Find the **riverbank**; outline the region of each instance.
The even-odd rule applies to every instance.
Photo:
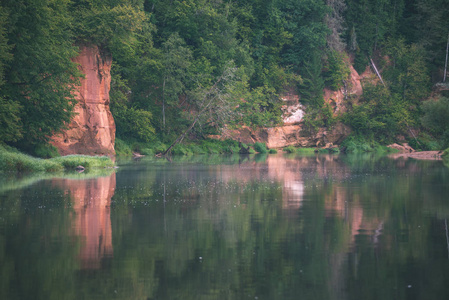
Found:
[[[423,152],[419,152],[401,153],[391,154],[390,157],[397,158],[410,158],[424,160],[442,160],[443,158],[443,151],[421,151]]]
[[[72,155],[46,159],[36,158],[20,152],[13,148],[0,146],[0,172],[56,172],[74,170],[79,167],[84,170],[99,168],[113,167],[114,163],[109,157],[105,156]]]

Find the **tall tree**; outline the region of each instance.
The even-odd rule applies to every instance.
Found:
[[[332,50],[339,51],[345,51],[345,44],[342,40],[341,36],[344,31],[344,23],[343,14],[346,8],[346,4],[345,4],[344,0],[327,0],[326,3],[330,11],[326,14],[325,21],[326,25],[331,30],[327,37],[327,43],[328,47]]]
[[[69,122],[72,115],[72,110],[75,103],[73,99],[73,92],[79,73],[75,64],[70,60],[77,54],[73,36],[70,29],[72,20],[68,8],[70,1],[66,0],[57,1],[27,0],[3,0],[2,5],[9,12],[7,37],[8,42],[12,47],[11,53],[14,57],[5,68],[4,78],[5,82],[0,93],[0,98],[16,107],[20,105],[21,109],[18,115],[21,121],[22,129],[21,145],[31,145],[47,140],[49,136],[63,128],[65,123]]]
[[[19,115],[20,107],[19,103],[10,99],[4,99],[4,96],[0,96],[0,142],[6,142],[15,141],[22,137],[21,128],[21,124]],[[7,32],[7,20],[8,14],[4,8],[0,6],[0,95],[4,95],[1,91],[5,82],[4,79],[4,73],[5,67],[9,64],[12,59],[11,49],[11,45],[8,45]]]
[[[403,19],[405,0],[346,0],[346,9],[344,14],[345,20],[346,34],[345,39],[352,45],[358,45],[355,47],[351,47],[355,56],[355,66],[356,70],[361,71],[369,64],[369,57],[371,57],[374,51],[381,49],[382,44],[388,36],[396,37],[398,33],[399,25]]]
[[[445,61],[447,45],[449,29],[449,4],[447,0],[429,0],[431,1],[416,0],[416,13],[412,19],[419,25],[416,29],[418,42],[422,45],[426,51],[426,58],[431,68],[434,82],[438,81],[442,81],[443,70],[445,65]]]
[[[163,45],[164,49],[163,60],[162,64],[163,66],[162,100],[162,117],[163,129],[165,132],[166,122],[166,106],[172,106],[178,103],[182,94],[185,93],[186,86],[186,82],[188,79],[188,72],[192,59],[192,54],[189,48],[187,48],[184,41],[180,37],[178,33],[173,33]]]

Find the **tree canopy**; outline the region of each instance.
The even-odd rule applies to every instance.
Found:
[[[195,105],[193,95],[202,89],[207,90],[233,62],[237,80],[228,94],[234,104],[228,108],[234,117],[226,121],[228,125],[274,126],[279,123],[282,103],[279,97],[286,91],[296,90],[302,102],[316,110],[323,106],[323,88],[340,89],[346,85],[350,61],[358,71],[365,70],[372,58],[382,70],[389,91],[375,96],[377,103],[382,103],[384,97],[410,115],[410,126],[415,126],[420,120],[422,100],[429,96],[431,84],[442,80],[449,28],[447,0],[326,0],[242,0],[238,1],[206,0],[163,1],[154,0],[2,0],[0,11],[0,141],[26,148],[47,141],[51,135],[63,129],[71,118],[74,105],[73,89],[81,75],[73,61],[81,44],[95,44],[113,57],[111,96],[111,108],[117,123],[117,133],[120,138],[139,141],[171,141],[190,126]],[[217,132],[221,125],[211,119],[199,123],[191,132],[195,135]],[[375,110],[375,117],[383,118],[382,112]],[[394,131],[402,125],[393,123]]]

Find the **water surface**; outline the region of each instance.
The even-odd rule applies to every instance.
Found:
[[[118,170],[105,171],[101,174],[69,174],[16,178],[1,176],[0,184],[0,299],[449,299],[449,170],[439,161],[419,161],[384,157],[335,155],[279,156],[203,156],[165,160],[146,159],[121,162]]]

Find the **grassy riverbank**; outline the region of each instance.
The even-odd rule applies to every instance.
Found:
[[[82,166],[86,169],[113,167],[114,165],[113,161],[108,157],[104,156],[69,155],[50,159],[42,159],[33,157],[20,152],[14,148],[8,147],[0,146],[0,172],[55,172],[67,170],[73,170],[78,166]]]
[[[180,144],[178,144],[172,149],[171,154],[174,155],[183,155],[187,156],[209,154],[235,154],[240,152],[239,142],[232,140],[224,140],[224,141],[212,139],[205,139],[203,140],[198,140]],[[138,153],[142,155],[152,156],[163,152],[170,146],[159,141],[151,143],[127,142],[116,138],[115,149],[118,156],[130,156],[134,153]],[[253,145],[247,145],[242,143],[241,146],[245,148],[249,148],[252,154],[259,153],[266,153],[269,151],[264,143],[256,143]]]

